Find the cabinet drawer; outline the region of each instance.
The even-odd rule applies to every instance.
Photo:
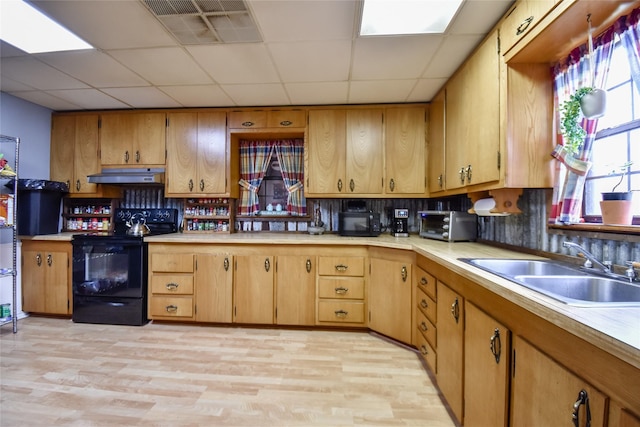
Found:
[[[433,373],[436,373],[437,363],[437,355],[434,349],[430,345],[424,336],[420,332],[418,335],[418,343],[417,347],[420,352],[422,356]]]
[[[520,0],[515,7],[509,16],[505,18],[500,28],[501,50],[503,55],[510,50],[521,38],[537,25],[544,16],[555,6],[555,0]]]
[[[283,110],[281,111],[269,111],[267,115],[267,126],[270,128],[302,128],[306,127],[306,115],[304,110]]]
[[[318,298],[329,298],[352,299],[364,299],[364,278],[353,277],[335,277],[326,276],[318,278]]]
[[[237,111],[235,112],[230,112],[228,118],[228,127],[233,129],[254,128],[262,128],[266,127],[267,121],[267,111]]]
[[[318,306],[318,322],[351,323],[364,323],[364,303],[355,301],[319,301]]]
[[[437,307],[436,302],[432,299],[419,287],[416,295],[417,299],[417,304],[419,308],[419,311],[423,313],[432,323],[436,323],[436,319]]]
[[[192,254],[151,254],[151,272],[194,272],[194,259]]]
[[[194,283],[193,276],[189,274],[154,274],[151,279],[151,290],[153,294],[163,294],[186,295],[193,295]]]
[[[417,311],[417,325],[418,329],[427,340],[430,345],[434,348],[437,348],[436,337],[436,327],[421,311]]]
[[[150,313],[151,317],[176,317],[189,318],[193,317],[193,297],[180,297],[166,296],[154,297],[151,298],[150,305]]]
[[[318,266],[318,274],[322,276],[353,276],[364,277],[364,257],[327,257],[323,256],[319,257]]]
[[[436,278],[421,268],[417,266],[415,277],[416,282],[419,289],[421,289],[435,301],[437,300],[436,295]]]

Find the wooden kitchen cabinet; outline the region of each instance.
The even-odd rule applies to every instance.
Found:
[[[351,255],[343,256],[318,256],[317,299],[316,325],[331,325],[366,326],[365,311],[365,297],[366,293],[365,270],[365,256]]]
[[[499,427],[508,425],[508,409],[510,353],[510,331],[503,325],[467,301],[465,305],[464,362],[464,425],[468,427],[476,426],[480,427],[489,426]]]
[[[375,248],[371,248],[369,276],[369,328],[406,344],[411,344],[413,320],[410,308],[412,299],[412,254],[391,250],[379,251]]]
[[[446,190],[451,190],[498,181],[500,177],[500,98],[501,91],[500,82],[500,62],[498,32],[494,31],[486,38],[475,52],[446,85],[446,131],[445,156],[446,160],[445,173]]]
[[[429,110],[429,124],[428,153],[428,163],[427,172],[429,193],[432,194],[445,190],[445,122],[446,100],[446,89],[442,89],[432,100]]]
[[[200,253],[196,255],[196,266],[195,281],[196,285],[195,320],[201,322],[232,323],[233,318],[233,267],[234,259],[232,255],[227,253],[220,253],[208,254]]]
[[[305,255],[278,255],[276,262],[276,325],[288,325],[309,326],[315,324],[315,288],[317,264],[315,256]]]
[[[72,256],[72,247],[70,242],[31,241],[23,240],[21,256],[22,292],[22,311],[46,314],[53,314],[66,315],[71,314],[71,275],[69,261]]]
[[[261,110],[233,111],[229,112],[229,129],[261,129],[265,128],[274,129],[286,129],[293,128],[304,129],[306,126],[306,111],[301,109],[294,109],[290,110]]]
[[[345,110],[309,110],[308,151],[306,173],[307,184],[306,195],[323,197],[332,196],[362,196],[381,195],[383,190],[383,109],[349,109]]]
[[[65,182],[69,187],[70,195],[92,196],[97,195],[102,189],[96,184],[90,183],[86,180],[88,175],[100,173],[99,144],[99,118],[98,114],[58,115],[52,115],[50,177],[52,181]]]
[[[167,114],[167,161],[165,188],[165,195],[169,197],[184,197],[222,195],[228,194],[227,183],[227,161],[226,112],[176,112]]]
[[[434,374],[437,372],[437,281],[435,277],[427,272],[416,264],[413,269],[414,294],[413,298],[414,304],[413,310],[415,328],[412,329],[412,338],[414,346],[419,349],[427,364]]]
[[[270,255],[257,254],[253,255],[236,255],[234,277],[235,282],[234,291],[234,314],[233,319],[235,323],[274,324],[274,299],[275,257]]]
[[[386,194],[395,194],[424,196],[426,189],[426,142],[427,108],[421,106],[402,108],[388,108],[384,110],[385,130],[384,142],[385,150],[384,158],[385,166],[385,183],[384,190]]]
[[[163,253],[163,251],[156,252],[153,248],[149,250],[149,298],[148,315],[150,319],[165,320],[176,320],[185,321],[194,320],[194,275],[195,267],[193,254],[175,253]]]
[[[596,389],[569,370],[559,364],[519,336],[515,336],[513,342],[513,350],[514,366],[512,374],[511,407],[511,425],[518,426],[537,426],[572,425],[572,412],[574,412],[574,404],[579,401],[579,395],[583,390],[587,392],[590,409],[592,426],[604,426],[607,403],[608,398]],[[585,411],[585,404],[578,408],[579,425],[584,427],[586,418]],[[580,369],[581,356],[576,352],[574,369]]]
[[[437,315],[437,353],[438,359],[436,377],[438,386],[445,397],[458,422],[463,423],[463,394],[464,344],[464,299],[439,279],[437,285],[438,306]]]
[[[166,113],[162,112],[119,112],[117,113],[102,113],[101,118],[100,138],[101,156],[101,165],[106,166],[134,166],[138,167],[165,166]]]
[[[541,20],[555,5],[560,0],[519,0],[505,15],[504,19],[500,25],[501,49],[502,54],[506,54],[514,45],[538,24]]]

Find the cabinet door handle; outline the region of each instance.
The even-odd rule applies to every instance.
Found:
[[[407,282],[406,281],[408,277],[408,271],[406,267],[407,266],[402,266],[401,271],[401,275],[403,282]]]
[[[337,310],[333,313],[335,313],[336,317],[345,318],[347,317],[348,313],[348,311],[342,310]]]
[[[125,163],[128,163],[129,159],[129,152],[127,151],[125,151],[125,155],[124,157]]]
[[[578,400],[573,404],[572,420],[575,427],[580,427],[579,416],[579,410],[581,405],[585,405],[586,427],[591,427],[591,415],[590,410],[589,399],[587,391],[583,389],[579,392],[578,396]]]
[[[490,341],[490,349],[495,358],[497,364],[499,364],[501,355],[501,343],[500,332],[498,328],[496,328],[493,335],[491,336]]]
[[[203,179],[201,179],[200,182],[200,190],[201,192],[204,191],[205,184]]]
[[[36,255],[36,263],[38,267],[39,265],[39,268],[42,264],[42,257],[40,253],[39,253],[37,254]]]
[[[335,270],[342,272],[347,271],[348,267],[347,265],[341,264],[337,264],[339,265],[335,265]]]
[[[393,178],[391,178],[389,184],[389,185],[391,192],[393,192],[395,188],[395,182]]]
[[[270,261],[267,257],[264,262],[264,267],[266,272],[269,272],[270,268]]]
[[[76,190],[79,191],[80,191],[81,185],[81,183],[79,179],[77,179],[76,182]]]
[[[457,324],[459,322],[459,318],[460,310],[458,298],[456,298],[454,302],[451,306],[451,313],[453,316]]]
[[[223,260],[223,264],[225,271],[228,271],[230,264],[228,257],[225,257],[224,262]]]
[[[463,185],[465,181],[465,169],[463,166],[459,171],[460,181]]]
[[[136,163],[139,163],[140,161],[140,152],[138,151],[136,151],[135,159]]]
[[[351,192],[353,192],[355,187],[355,183],[353,179],[350,179],[350,183],[349,185]]]
[[[428,329],[428,328],[425,322],[421,322],[420,327],[421,330],[423,331],[427,331]]]
[[[192,179],[189,179],[189,183],[188,185],[190,192],[194,190],[193,189],[194,184]]]
[[[310,259],[308,258],[306,261],[306,269],[307,273],[310,273],[312,268],[312,264]]]
[[[47,257],[47,264],[50,268],[51,267],[53,262],[53,258],[51,254],[48,254]]]
[[[337,188],[340,193],[342,190],[343,184],[341,179],[339,179],[337,183]]]
[[[165,307],[166,311],[166,312],[171,313],[176,313],[178,309],[179,308],[175,305],[169,305]]]
[[[334,289],[336,294],[339,294],[343,295],[347,293],[348,292],[348,288],[342,287],[337,287]]]
[[[284,120],[280,122],[280,125],[286,127],[291,126],[293,124],[292,121],[286,120]]]
[[[71,188],[71,185],[70,180],[67,180],[66,183],[68,188]]]
[[[469,183],[471,182],[472,174],[472,166],[469,164],[466,169],[466,175],[468,184]]]
[[[180,284],[175,283],[171,282],[173,283],[167,283],[166,285],[166,289],[170,291],[174,291],[178,289],[179,285]]]
[[[428,304],[426,300],[424,299],[422,299],[420,303],[420,305],[423,309],[427,309],[428,308]]]
[[[251,127],[255,125],[255,123],[251,121],[246,121],[241,124],[244,127]]]
[[[534,16],[531,16],[527,18],[517,27],[516,35],[520,35],[525,32],[534,19]]]
[[[443,186],[443,176],[444,175],[440,174],[437,179],[439,189],[440,188],[444,187]]]

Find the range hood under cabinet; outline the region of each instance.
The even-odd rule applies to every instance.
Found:
[[[115,168],[113,169],[104,169],[98,174],[88,175],[87,179],[89,183],[102,184],[163,184],[165,177],[165,168]]]

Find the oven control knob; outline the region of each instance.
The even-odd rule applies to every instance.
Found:
[[[442,235],[443,238],[448,238],[449,234],[448,232],[443,232]]]
[[[448,230],[449,229],[449,225],[448,224],[445,224],[441,227],[445,230]]]

